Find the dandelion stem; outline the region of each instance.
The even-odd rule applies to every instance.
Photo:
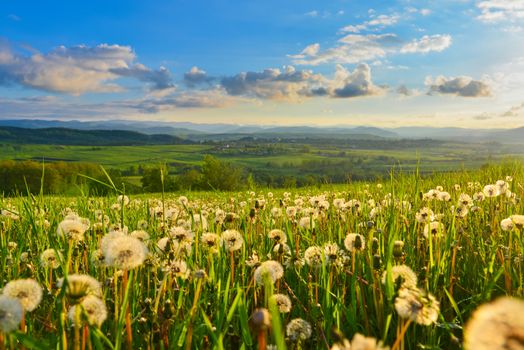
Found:
[[[402,342],[405,335],[407,331],[410,324],[411,324],[411,320],[407,320],[402,327],[398,336],[396,340],[391,349],[392,350],[397,350]]]

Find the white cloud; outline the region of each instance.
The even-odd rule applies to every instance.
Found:
[[[315,66],[321,64],[329,63],[352,64],[375,59],[385,57],[388,52],[394,50],[394,46],[398,44],[399,40],[395,34],[375,34],[361,35],[349,34],[338,40],[337,46],[320,51],[320,45],[313,48],[311,44],[303,50],[300,55],[290,55],[294,64],[305,65],[311,65]]]
[[[136,56],[131,47],[126,46],[102,44],[94,47],[90,47],[82,45],[70,47],[60,46],[47,53],[34,52],[27,56],[19,54],[13,51],[10,46],[5,44],[0,44],[0,85],[15,84],[42,90],[78,95],[89,92],[119,92],[125,89],[113,81],[122,77],[130,77],[149,84],[152,90],[172,88],[170,71],[162,67],[158,70],[152,70],[139,63],[135,63]]]
[[[481,14],[477,18],[484,22],[494,22],[511,21],[520,20],[524,19],[524,0],[488,0],[486,1],[481,1],[477,3],[477,7],[481,10]]]
[[[419,39],[415,39],[409,43],[405,44],[400,50],[401,53],[426,53],[430,52],[435,51],[439,52],[444,50],[450,46],[452,42],[451,36],[446,34],[444,35],[439,34],[430,36],[426,35]]]
[[[466,76],[452,77],[448,78],[443,76],[439,76],[434,79],[431,77],[427,77],[425,83],[429,88],[428,94],[446,94],[464,97],[487,97],[491,96],[491,87],[484,81],[473,80],[473,78]]]
[[[397,23],[400,17],[399,15],[395,14],[391,15],[380,15],[373,18],[361,24],[353,25],[349,25],[344,27],[340,29],[340,32],[345,33],[359,33],[360,31],[374,29],[378,28],[382,29],[388,26],[391,26]]]

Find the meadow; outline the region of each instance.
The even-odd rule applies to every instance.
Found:
[[[36,195],[1,199],[0,262],[2,273],[0,304],[0,349],[254,349],[523,349],[523,278],[524,167],[516,161],[479,170],[437,174],[423,178],[419,173],[393,174],[385,180],[289,190],[228,192],[162,193],[150,195],[126,196],[108,177],[106,184],[114,193],[106,197],[68,197]]]

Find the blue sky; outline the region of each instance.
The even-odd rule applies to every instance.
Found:
[[[350,125],[402,126],[409,125],[488,127],[512,127],[524,125],[524,0],[357,1],[353,0],[303,1],[193,1],[14,1],[0,5],[0,118],[91,119],[119,119],[208,122],[251,124]]]

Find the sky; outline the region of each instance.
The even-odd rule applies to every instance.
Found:
[[[524,126],[524,0],[434,0],[430,1],[294,0],[151,0],[30,1],[18,0],[0,3],[0,119],[131,120],[272,125],[348,126],[365,125],[384,127],[416,126],[488,128],[506,128]]]

